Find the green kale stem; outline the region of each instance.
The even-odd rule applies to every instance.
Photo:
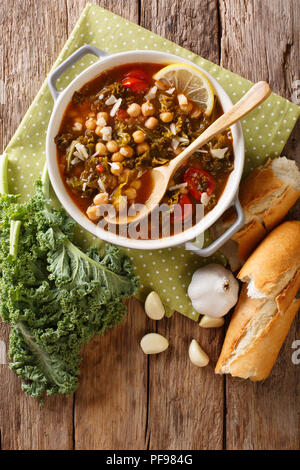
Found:
[[[48,171],[47,167],[47,163],[45,163],[42,174],[41,178],[42,184],[43,193],[47,199],[50,197],[50,184]]]
[[[8,158],[6,154],[0,156],[0,194],[8,194],[8,176],[7,172],[8,162]]]
[[[17,257],[18,251],[18,244],[20,231],[21,225],[21,221],[17,220],[11,220],[10,225],[10,248],[9,253],[15,258]]]
[[[18,243],[21,225],[21,221],[17,220],[11,220],[10,225],[10,246],[9,253],[15,258],[18,252]],[[8,193],[8,159],[7,155],[2,155],[0,158],[0,194],[4,195]]]

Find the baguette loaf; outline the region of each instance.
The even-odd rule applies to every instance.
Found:
[[[264,167],[255,169],[240,185],[239,196],[246,218],[245,224],[242,229],[233,236],[231,242],[223,247],[221,251],[228,257],[232,270],[237,270],[248,257],[259,243],[266,235],[273,228],[281,221],[300,196],[300,172],[295,162],[284,157],[280,157],[273,160],[269,160]],[[225,231],[234,221],[236,216],[233,210],[229,209],[224,215],[221,220],[216,223],[213,229],[213,236],[216,237]]]
[[[294,299],[300,287],[300,221],[290,221],[282,224],[271,232],[249,258],[238,275],[239,279],[245,283],[243,287],[226,335],[222,351],[216,366],[215,372],[219,374],[227,373],[242,378],[249,378],[254,381],[263,380],[268,376],[276,360],[278,354],[300,305],[300,299]]]

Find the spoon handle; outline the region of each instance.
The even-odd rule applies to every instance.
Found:
[[[215,121],[196,139],[174,159],[170,163],[168,166],[172,168],[172,173],[174,173],[179,166],[197,150],[217,135],[221,134],[225,130],[251,111],[266,99],[271,93],[271,89],[268,83],[261,81],[253,86],[235,105],[222,115]]]

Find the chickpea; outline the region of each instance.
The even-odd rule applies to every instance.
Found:
[[[145,124],[145,128],[146,127],[151,130],[156,128],[158,124],[158,119],[154,117],[150,117],[146,120]]]
[[[107,192],[97,194],[94,198],[93,201],[95,205],[107,204],[108,202],[108,197],[109,197]]]
[[[108,141],[106,145],[108,151],[112,153],[118,152],[119,148],[119,147],[116,141],[112,140],[110,141]]]
[[[113,175],[121,175],[121,174],[123,171],[123,166],[121,162],[113,162],[111,166],[111,170],[110,170]]]
[[[150,150],[150,148],[147,142],[144,142],[137,145],[137,151],[138,155],[140,155],[144,153],[145,152]]]
[[[98,155],[107,155],[107,149],[105,145],[103,143],[99,142],[98,142],[95,147],[95,151],[96,151]]]
[[[92,205],[88,207],[86,212],[89,219],[93,221],[97,221],[100,217],[100,214],[99,207],[95,205]]]
[[[97,117],[97,119],[103,118],[106,122],[108,121],[109,117],[108,113],[106,112],[98,112]]]
[[[146,136],[145,136],[144,132],[140,131],[142,130],[139,130],[135,131],[132,135],[133,138],[135,143],[140,143],[144,142]]]
[[[127,145],[125,146],[124,146],[120,148],[120,152],[123,156],[127,158],[131,158],[132,157],[134,152],[132,148],[133,147],[131,147]]]
[[[155,114],[155,108],[153,104],[149,101],[146,102],[141,105],[142,114],[147,117]]]
[[[115,152],[115,154],[114,152],[111,158],[112,162],[121,162],[123,161],[125,157],[119,152]]]
[[[137,195],[137,193],[135,189],[131,187],[127,189],[124,192],[124,193],[127,197],[130,200],[135,199]]]
[[[97,126],[95,130],[96,135],[101,136],[102,136],[101,132],[103,128],[103,126]]]
[[[173,112],[163,112],[165,113],[161,113],[160,116],[161,121],[163,121],[165,123],[171,122],[173,120],[174,114]]]
[[[91,118],[89,119],[85,122],[85,124],[86,128],[90,130],[94,130],[96,127],[97,126],[96,121],[96,120]]]
[[[130,185],[133,188],[137,190],[140,189],[140,188],[142,184],[141,180],[137,179],[137,180],[132,181]]]
[[[141,108],[139,104],[137,103],[131,103],[127,109],[127,112],[130,117],[138,117],[141,113]]]

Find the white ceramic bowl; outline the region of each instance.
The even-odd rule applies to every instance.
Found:
[[[103,240],[119,245],[130,248],[151,250],[181,245],[196,238],[213,224],[235,200],[242,174],[244,163],[244,140],[240,122],[231,127],[233,139],[234,159],[234,168],[229,177],[225,188],[216,206],[195,225],[183,232],[172,236],[156,240],[137,240],[124,237],[109,232],[99,227],[88,219],[79,209],[68,194],[61,178],[58,166],[56,145],[54,139],[58,133],[66,107],[71,100],[73,93],[102,72],[122,64],[143,62],[167,64],[181,62],[190,64],[197,68],[208,77],[225,112],[233,105],[230,98],[221,86],[213,77],[200,67],[189,61],[171,54],[153,51],[132,51],[108,55],[94,47],[86,45],[77,51],[49,76],[48,83],[55,102],[48,128],[46,146],[46,155],[49,174],[52,185],[57,196],[61,203],[74,220],[89,232]],[[56,80],[64,71],[86,53],[94,53],[101,59],[90,66],[74,79],[62,93],[58,92],[55,87]],[[239,224],[235,226],[236,231],[241,224],[241,214]]]

